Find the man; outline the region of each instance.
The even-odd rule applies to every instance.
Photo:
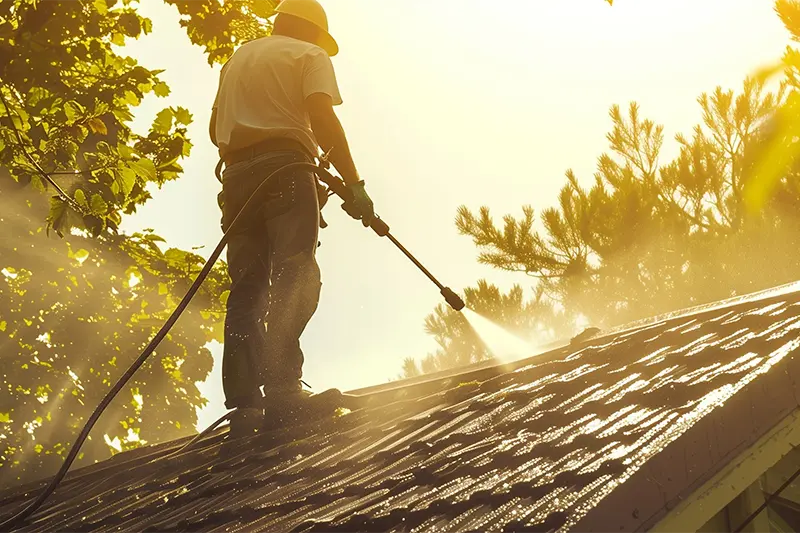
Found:
[[[374,218],[373,206],[354,165],[344,132],[332,106],[342,103],[331,59],[338,51],[338,44],[328,32],[327,16],[317,0],[284,0],[277,8],[271,36],[244,43],[223,67],[210,123],[210,136],[225,164],[222,195],[223,228],[226,232],[239,211],[261,182],[274,171],[290,163],[301,161],[312,162],[322,148],[354,196],[343,208],[367,227]],[[320,220],[316,177],[308,171],[297,171],[266,184],[256,205],[251,204],[229,236],[227,258],[232,285],[227,302],[223,364],[223,385],[227,408],[236,409],[231,415],[231,435],[238,436],[250,434],[261,426],[264,417],[263,404],[279,412],[305,396],[301,383],[304,357],[298,340],[317,307],[321,284],[319,268],[315,258]]]

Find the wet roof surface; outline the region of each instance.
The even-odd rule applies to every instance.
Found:
[[[233,448],[220,431],[192,451],[167,459],[168,445],[118,455],[110,461],[80,470],[67,479],[24,530],[28,531],[542,531],[620,530],[624,527],[607,522],[614,512],[630,514],[630,509],[602,509],[615,489],[632,484],[651,459],[716,410],[724,410],[728,399],[765,373],[784,372],[800,342],[800,293],[795,292],[656,322],[500,368],[376,395],[370,406],[325,423],[254,437]],[[0,516],[8,516],[37,492],[0,494]],[[656,517],[666,497],[624,529],[637,528]],[[679,482],[687,485],[712,474],[697,466],[694,478]],[[669,485],[666,473],[649,474],[659,486]],[[745,438],[758,437],[748,430]]]

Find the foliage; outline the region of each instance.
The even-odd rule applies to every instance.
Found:
[[[516,285],[505,295],[495,286],[484,280],[479,280],[476,287],[464,289],[464,300],[468,308],[489,319],[520,338],[527,338],[538,343],[557,337],[565,331],[564,324],[551,303],[546,300],[542,291],[538,291],[532,300],[526,301],[522,286]],[[439,347],[436,352],[427,356],[418,363],[412,357],[404,360],[403,377],[412,377],[422,374],[466,365],[493,357],[490,350],[469,324],[462,313],[454,311],[451,307],[439,304],[425,320],[425,331],[434,337]]]
[[[678,135],[679,155],[672,161],[662,162],[663,127],[641,116],[639,105],[632,103],[625,114],[617,105],[611,108],[610,152],[600,156],[591,187],[584,187],[572,171],[568,171],[556,206],[543,210],[538,217],[530,206],[523,207],[521,217],[507,215],[496,224],[487,206],[474,212],[462,205],[455,219],[459,232],[470,237],[480,250],[479,261],[507,271],[524,273],[534,278],[538,292],[561,307],[568,323],[580,317],[604,327],[797,280],[800,272],[794,252],[800,244],[800,186],[798,158],[800,154],[800,52],[789,47],[779,68],[770,68],[746,81],[738,93],[720,88],[698,98],[703,117],[690,136]],[[408,376],[474,360],[461,354],[472,353],[477,358],[486,357],[476,341],[440,318],[440,308],[425,321],[441,348],[420,367],[407,361],[403,368]],[[777,0],[776,10],[795,40],[800,42],[800,0]],[[786,78],[774,92],[765,88],[768,77],[783,70]]]
[[[75,2],[36,2],[25,0],[4,0],[0,6],[0,73],[3,95],[12,111],[10,117],[4,110],[0,126],[0,164],[9,169],[14,179],[44,190],[44,183],[25,155],[10,124],[13,120],[25,146],[40,166],[57,177],[73,202],[54,198],[46,224],[61,236],[72,228],[88,229],[94,237],[106,230],[116,230],[123,214],[134,212],[136,207],[151,197],[146,186],[151,183],[160,184],[177,177],[181,171],[178,159],[189,154],[191,145],[186,137],[186,128],[192,117],[184,108],[166,109],[159,113],[146,136],[133,133],[127,124],[132,118],[132,110],[146,94],[167,95],[170,89],[158,77],[159,71],[146,70],[129,57],[119,56],[113,47],[124,45],[126,38],[149,33],[152,28],[151,20],[138,16],[128,1],[112,10],[113,1]]]
[[[229,0],[225,2],[214,0],[163,0],[167,3],[176,6],[182,16],[181,26],[185,28],[192,43],[203,46],[208,56],[209,64],[224,63],[232,54],[237,44],[268,35],[270,26],[266,19],[274,14],[274,8],[278,5],[278,0]]]
[[[60,235],[74,227],[89,230],[95,237],[107,229],[116,230],[123,214],[129,214],[149,198],[148,184],[160,185],[179,176],[182,169],[177,161],[190,154],[191,144],[185,135],[192,116],[185,108],[164,108],[156,117],[147,135],[136,135],[127,125],[133,117],[132,110],[146,95],[167,96],[170,88],[157,76],[163,71],[146,69],[131,58],[116,53],[130,39],[152,32],[152,21],[137,14],[133,0],[85,0],[73,2],[37,2],[33,0],[0,0],[0,77],[3,81],[2,90],[12,109],[11,118],[3,111],[0,127],[0,164],[10,169],[14,178],[44,189],[44,184],[22,152],[8,121],[13,120],[34,157],[46,171],[57,174],[72,200],[55,199],[47,223]],[[268,34],[269,28],[264,17],[271,15],[275,2],[246,0],[220,3],[215,0],[164,0],[176,6],[183,17],[182,23],[193,43],[203,45],[211,63],[225,62],[237,43]]]
[[[0,243],[0,255],[3,259],[0,280],[0,362],[4,384],[0,394],[0,455],[2,484],[31,480],[53,472],[60,464],[79,429],[105,393],[149,341],[169,315],[204,262],[201,257],[172,248],[163,253],[157,245],[161,239],[151,233],[120,236],[46,238],[40,224],[48,206],[46,197],[6,177],[0,181],[3,208],[4,239]],[[185,435],[194,431],[197,407],[206,404],[195,385],[211,371],[212,357],[205,345],[209,340],[220,339],[224,303],[214,296],[223,292],[228,280],[222,267],[215,269],[202,294],[190,306],[155,353],[106,412],[83,449],[83,463],[108,457],[111,450],[102,436],[106,435],[118,450]]]
[[[662,127],[640,116],[638,105],[632,103],[626,116],[616,105],[610,111],[613,127],[608,137],[612,153],[600,156],[592,188],[582,188],[573,172],[567,171],[567,182],[561,190],[558,206],[543,210],[538,229],[532,208],[525,207],[521,218],[506,216],[502,227],[496,226],[486,206],[476,214],[462,206],[457,216],[457,228],[484,250],[479,260],[501,269],[524,272],[538,279],[544,293],[562,304],[571,315],[584,315],[596,324],[611,325],[785,281],[797,274],[789,255],[786,238],[796,240],[795,206],[799,200],[796,181],[787,176],[781,196],[756,216],[746,211],[743,202],[746,174],[761,143],[760,129],[785,99],[782,92],[767,92],[759,81],[746,80],[740,95],[720,88],[699,98],[704,123],[696,127],[691,138],[677,135],[681,154],[673,161],[660,167],[659,160],[663,139]],[[756,268],[768,259],[776,263],[767,274]]]
[[[10,228],[0,246],[0,341],[4,382],[0,412],[0,474],[6,484],[51,474],[96,403],[158,329],[192,281],[204,261],[199,255],[173,249],[161,253],[160,238],[150,232],[130,236],[117,234],[121,219],[151,198],[150,190],[182,175],[180,160],[190,154],[191,144],[185,132],[193,117],[181,106],[160,111],[145,135],[131,131],[132,113],[146,95],[167,96],[170,88],[159,77],[161,71],[147,69],[123,54],[126,41],[152,32],[152,21],[139,15],[134,0],[83,0],[67,2],[45,2],[34,0],[0,0],[0,143],[0,189],[3,223]],[[219,265],[173,330],[100,421],[84,449],[83,462],[107,458],[112,450],[170,438],[193,431],[195,408],[204,402],[194,385],[210,372],[211,357],[204,345],[211,339],[221,340],[221,323],[228,280],[224,265]],[[212,64],[226,61],[237,42],[269,33],[263,17],[275,6],[269,1],[164,0],[182,12],[182,24],[192,42],[204,48]],[[48,171],[67,196],[54,195],[54,189],[36,172],[35,163]]]
[[[800,51],[789,45],[780,64],[765,69],[760,74],[761,79],[766,80],[780,72],[785,73],[785,82],[791,90],[785,102],[777,110],[772,120],[763,145],[759,153],[754,156],[754,162],[744,194],[746,207],[752,212],[759,212],[781,187],[780,183],[800,158],[800,115]],[[800,42],[800,0],[776,0],[775,10],[789,32],[793,41]]]

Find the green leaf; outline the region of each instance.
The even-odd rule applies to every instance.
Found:
[[[105,215],[108,210],[108,206],[106,202],[101,195],[97,194],[92,194],[90,208],[93,214],[98,215]]]
[[[138,37],[141,31],[141,28],[139,18],[135,13],[127,12],[121,14],[117,22],[118,27],[123,31],[125,35],[132,37]]]
[[[230,290],[224,290],[226,291],[222,292],[219,298],[220,302],[224,305],[226,305],[228,298],[230,294]]]
[[[149,232],[145,237],[146,240],[153,242],[166,242],[166,240],[162,237],[153,233],[151,228],[150,230],[146,230]]]
[[[84,191],[81,189],[76,189],[74,194],[74,198],[75,202],[83,207],[87,207],[88,209],[88,205]]]
[[[129,196],[136,182],[136,173],[134,169],[124,166],[117,170],[115,177],[115,183],[117,183],[121,191],[125,197]]]
[[[78,251],[74,253],[74,257],[77,261],[82,263],[84,261],[88,258],[89,254],[88,250],[83,249],[79,249]]]
[[[94,117],[88,120],[86,124],[93,133],[99,133],[103,135],[107,135],[108,133],[105,123],[101,119]]]
[[[117,147],[118,153],[119,151],[120,157],[124,160],[129,160],[133,158],[134,152],[127,144],[121,143]]]
[[[128,122],[133,120],[133,115],[128,109],[124,108],[116,108],[111,112],[117,120],[121,122]]]
[[[63,108],[65,114],[67,119],[67,124],[73,124],[79,116],[80,110],[76,102],[70,101],[65,104]]]
[[[141,102],[141,100],[137,94],[132,91],[126,90],[124,98],[124,103],[134,106],[138,106]]]
[[[166,284],[162,282],[159,282],[158,287],[158,294],[160,295],[164,295],[168,293],[168,288]]]
[[[7,327],[7,322],[3,320],[4,321],[0,321],[0,331],[5,331]]]
[[[21,107],[17,107],[13,116],[12,119],[15,125],[22,130],[26,130],[30,129],[29,116],[25,109]]]
[[[68,210],[67,205],[58,195],[50,198],[50,210],[47,219],[47,231],[48,235],[51,228],[61,237],[63,237],[63,230],[66,224]]]
[[[188,125],[192,123],[192,116],[190,112],[185,108],[179,106],[175,111],[175,117],[177,122],[181,124]]]
[[[154,85],[153,90],[156,95],[160,97],[165,97],[169,95],[171,91],[169,87],[165,82],[159,82]]]
[[[182,156],[178,155],[160,163],[157,168],[160,170],[174,171],[176,170],[173,166],[180,158]],[[177,170],[181,170],[179,166]]]
[[[100,15],[106,15],[108,12],[108,8],[106,0],[94,0],[93,5],[97,11]]]
[[[172,267],[183,268],[187,259],[188,253],[185,251],[175,248],[169,248],[165,253],[165,257],[168,261]]]
[[[0,412],[0,423],[8,423],[12,422],[11,418],[10,417],[10,413],[4,413]]]
[[[36,106],[39,102],[49,97],[51,93],[46,89],[42,87],[33,86],[28,92],[29,97],[28,100],[28,104],[32,106]]]
[[[251,6],[253,13],[259,17],[267,19],[274,15],[274,9],[275,5],[271,2],[262,1],[260,2],[254,2]]]
[[[137,161],[131,162],[130,166],[136,174],[146,181],[152,181],[156,179],[156,168],[154,163],[150,159],[142,158]]]
[[[89,130],[85,127],[80,125],[76,125],[77,131],[76,138],[79,143],[83,143],[87,137],[89,132]],[[77,153],[77,148],[76,151]]]
[[[752,213],[757,212],[764,208],[781,179],[800,158],[800,142],[793,141],[800,136],[800,106],[793,109],[789,108],[794,112],[789,115],[789,119],[785,118],[772,139],[765,143],[762,153],[758,154],[752,172],[748,177],[743,188],[743,197],[745,206]],[[793,142],[786,142],[789,138]]]
[[[160,111],[157,115],[154,121],[152,128],[155,132],[164,134],[168,133],[172,126],[173,113],[171,109],[165,108]]]

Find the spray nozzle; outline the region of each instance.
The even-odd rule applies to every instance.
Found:
[[[444,297],[446,301],[453,309],[457,311],[461,311],[465,307],[465,303],[463,301],[453,290],[448,287],[444,287],[441,291],[442,296]]]

